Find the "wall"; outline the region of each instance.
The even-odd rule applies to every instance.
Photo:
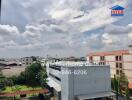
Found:
[[[132,83],[132,55],[123,55],[124,61],[125,61],[124,64],[124,68],[125,70],[124,71],[126,75],[127,76],[130,83],[131,85]]]
[[[87,71],[87,75],[83,74],[84,75],[68,74],[68,75],[66,74],[62,75],[61,87],[62,91],[62,100],[74,100],[77,95],[82,95],[100,92],[111,91],[111,83],[110,72],[110,68],[106,66],[93,66],[79,67],[75,66],[77,67],[73,67],[61,68],[64,70],[78,71],[79,70],[85,70]]]
[[[106,60],[108,65],[110,65],[111,78],[112,76],[113,78],[116,73],[116,66],[115,59],[115,55],[108,55],[110,56],[105,56],[105,60]]]
[[[17,67],[12,67],[9,69],[3,69],[2,72],[4,76],[9,77],[14,76],[12,75],[18,76],[21,72],[25,71],[25,67],[21,67],[15,66]]]

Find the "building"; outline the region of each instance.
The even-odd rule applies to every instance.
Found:
[[[111,92],[111,84],[110,71],[110,67],[106,65],[102,65],[92,64],[84,62],[73,62],[61,61],[63,62],[58,62],[47,64],[48,82],[49,87],[50,85],[50,90],[51,90],[56,99],[54,100],[92,100],[96,99],[103,100],[111,100],[110,98],[112,98],[115,96],[114,93]]]
[[[114,77],[114,75],[119,76],[122,74],[120,73],[125,73],[125,74],[127,77],[130,84],[131,85],[129,85],[132,90],[132,45],[129,45],[129,50],[119,50],[115,51],[99,52],[89,53],[87,57],[87,60],[92,63],[96,62],[100,62],[102,64],[108,64],[110,65],[111,73],[111,77]]]
[[[22,59],[21,57],[21,62],[22,66],[26,67],[27,66],[31,65],[33,62],[33,58],[31,57],[23,57]]]
[[[114,6],[111,8],[111,16],[123,16],[124,14],[124,10],[125,8],[118,5]]]

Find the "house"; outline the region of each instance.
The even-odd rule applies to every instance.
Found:
[[[121,6],[117,5],[115,7],[114,5],[111,9],[110,7],[111,11],[111,16],[123,16],[124,14],[124,10],[125,8]]]
[[[21,62],[22,66],[26,67],[27,66],[31,65],[33,62],[33,58],[31,57],[23,57],[22,59],[21,57]]]

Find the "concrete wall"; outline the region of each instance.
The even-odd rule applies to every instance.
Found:
[[[25,68],[27,67],[21,67],[15,66],[17,67],[12,67],[9,69],[3,69],[2,72],[4,76],[9,77],[13,76],[13,75],[17,76],[20,75],[21,72],[25,71]]]
[[[130,83],[132,83],[132,55],[123,55],[124,61],[124,71],[126,75],[127,76]]]
[[[108,65],[110,65],[110,71],[111,69],[110,73],[111,71],[111,77],[115,77],[114,76],[116,73],[116,69],[115,71],[116,67],[116,63],[114,62],[115,60],[115,55],[108,55],[110,56],[105,56],[105,59]]]
[[[131,61],[132,63],[132,55],[123,55],[124,62],[125,61]]]
[[[110,82],[111,81],[110,78],[110,72],[109,68],[105,66],[104,68],[104,66],[98,67],[91,67],[93,66],[86,68],[86,67],[82,69],[87,70],[87,75],[74,75],[74,94],[77,95],[82,94],[86,94],[87,92],[87,94],[106,91],[111,91]],[[82,68],[77,69],[76,67],[74,70],[81,70]]]
[[[64,70],[69,70],[73,72],[73,71],[75,72],[81,70],[86,70],[87,74],[83,74],[79,75],[75,74],[71,73],[73,74],[66,74],[62,75],[61,87],[62,91],[62,100],[75,100],[75,96],[79,95],[83,95],[100,92],[111,91],[111,85],[110,72],[110,68],[105,66],[93,66],[79,67],[75,66],[77,67],[71,67],[61,68]]]
[[[94,56],[93,59],[93,61],[100,61],[100,56]]]
[[[62,74],[61,81],[61,96],[62,100],[70,100],[69,98],[70,92],[70,87],[68,86],[73,86],[73,82],[71,85],[69,82],[69,74]],[[62,70],[68,70],[68,68],[62,68]],[[72,89],[71,91],[73,91]],[[72,100],[74,99],[70,99]]]

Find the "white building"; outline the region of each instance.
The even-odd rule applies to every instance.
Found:
[[[21,57],[21,62],[22,66],[26,67],[27,66],[31,65],[33,62],[33,58],[29,57],[23,57],[22,59]]]
[[[111,92],[111,84],[110,71],[110,67],[106,65],[95,65],[87,63],[81,62],[57,62],[55,63],[47,64],[47,71],[49,79],[48,85],[52,88],[53,88],[53,93],[56,98],[56,100],[92,100],[97,99],[106,100],[106,98],[113,98],[114,95],[115,94]]]

